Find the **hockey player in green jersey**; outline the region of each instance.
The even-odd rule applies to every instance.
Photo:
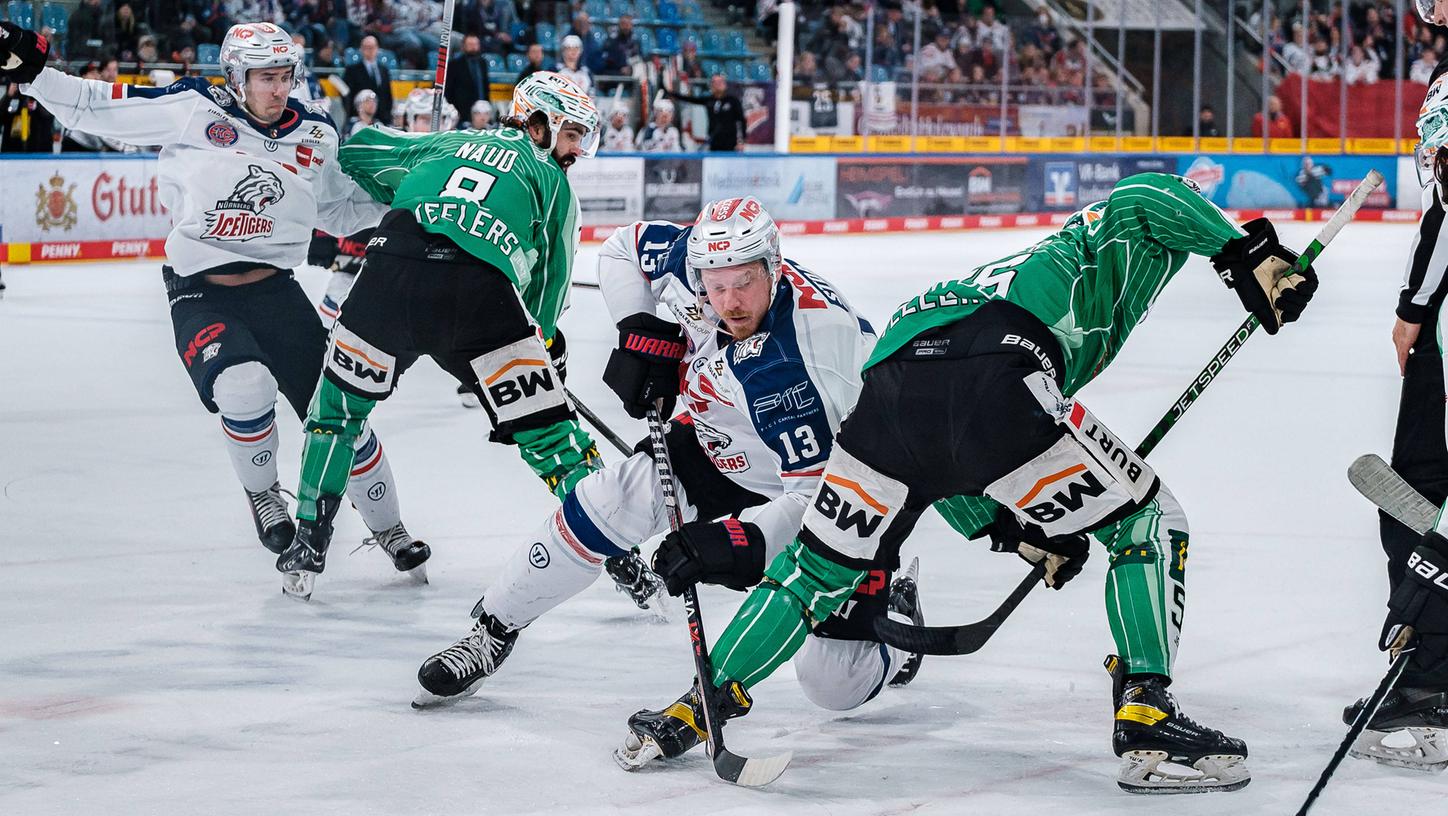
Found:
[[[556,324],[566,304],[578,234],[578,206],[565,172],[580,157],[592,156],[598,143],[599,115],[589,96],[558,74],[540,71],[519,84],[513,94],[511,127],[496,131],[407,134],[379,127],[359,130],[338,153],[343,170],[376,199],[392,206],[369,241],[365,263],[333,329],[323,372],[309,410],[298,495],[298,529],[292,544],[276,561],[288,594],[309,598],[314,575],[321,573],[351,459],[339,456],[362,429],[375,404],[391,394],[402,371],[425,353],[461,383],[479,389],[492,426],[491,440],[516,445],[528,466],[560,497],[600,463],[595,445],[579,423],[563,387],[564,340]],[[430,555],[427,545],[415,542],[392,555],[399,569],[420,568]]]
[[[841,430],[796,540],[774,561],[711,651],[719,721],[749,711],[746,691],[792,657],[812,627],[835,610],[870,569],[898,566],[900,545],[932,503],[960,533],[1045,566],[1044,582],[1057,589],[1078,573],[1088,553],[1087,534],[1104,544],[1109,556],[1106,611],[1121,659],[1114,660],[1115,753],[1125,759],[1119,783],[1132,792],[1188,792],[1237,789],[1249,782],[1245,744],[1183,716],[1168,690],[1184,608],[1188,525],[1182,510],[1166,484],[1072,396],[1107,367],[1170,278],[1194,255],[1204,255],[1270,334],[1301,314],[1317,285],[1314,271],[1280,278],[1297,257],[1278,242],[1272,224],[1261,218],[1240,228],[1200,195],[1194,183],[1177,175],[1141,174],[1122,180],[1107,198],[1073,215],[1060,230],[1025,251],[934,286],[898,307],[865,365],[862,396]],[[697,695],[687,695],[668,709],[634,714],[623,750],[676,756],[701,741]],[[654,565],[667,581],[668,565]]]

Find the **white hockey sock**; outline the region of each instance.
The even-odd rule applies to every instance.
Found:
[[[222,425],[233,467],[244,488],[251,492],[265,491],[278,481],[278,468],[275,460],[278,447],[274,410],[269,410],[260,417],[245,419],[222,416]]]
[[[368,529],[375,533],[386,531],[400,522],[400,511],[393,474],[380,442],[369,427],[360,438],[355,448],[354,461],[347,488],[347,497],[362,517]]]
[[[552,515],[530,542],[512,553],[484,595],[483,610],[512,628],[521,628],[589,586],[602,572],[603,557],[582,546],[567,528],[561,510]]]
[[[212,384],[212,398],[220,413],[228,451],[235,471],[244,488],[251,492],[260,492],[268,489],[279,480],[277,464],[278,436],[275,426],[275,404],[277,393],[277,383],[267,368],[258,361],[248,361],[223,369]]]

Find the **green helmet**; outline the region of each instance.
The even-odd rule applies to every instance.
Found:
[[[525,123],[534,112],[541,111],[547,115],[552,144],[556,144],[557,133],[566,122],[583,127],[585,132],[582,142],[582,155],[587,158],[595,155],[599,143],[601,116],[590,96],[570,79],[552,71],[539,71],[529,75],[514,88],[510,116]]]

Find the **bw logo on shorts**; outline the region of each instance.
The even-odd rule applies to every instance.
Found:
[[[337,324],[333,330],[326,361],[326,370],[338,384],[359,395],[385,397],[390,393],[395,379],[395,357],[374,347],[341,324]]]
[[[499,424],[511,422],[566,404],[562,388],[541,340],[536,336],[530,336],[474,360],[472,364],[488,403],[496,415]]]
[[[836,446],[804,518],[804,526],[829,548],[850,558],[868,560],[875,557],[880,542],[893,517],[904,504],[909,489],[906,485],[874,470],[851,455],[840,446]]]

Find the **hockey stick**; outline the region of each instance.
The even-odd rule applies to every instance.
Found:
[[[982,648],[1037,583],[1044,572],[1044,565],[1037,564],[992,614],[974,623],[955,626],[918,627],[881,616],[875,620],[874,629],[882,642],[908,651],[947,656],[969,654]],[[1260,324],[1255,316],[1249,316],[1139,445],[1134,452],[1144,458],[1151,452],[1220,372]],[[1383,183],[1382,175],[1373,169],[1352,192],[1300,255],[1295,270],[1300,271],[1309,267],[1355,214],[1370,193]]]
[[[1138,455],[1144,456],[1154,449],[1160,441],[1236,354],[1241,347],[1261,324],[1255,315],[1250,315],[1211,359],[1168,411],[1155,425],[1137,449]],[[1347,223],[1351,221],[1368,196],[1385,182],[1378,170],[1371,170],[1348,196],[1307,247],[1303,249],[1292,273],[1306,270]]]
[[[984,619],[970,624],[955,626],[917,626],[892,619],[883,615],[875,619],[874,631],[883,643],[913,653],[949,656],[971,654],[981,649],[1027,595],[1040,583],[1046,568],[1043,562],[1035,565],[997,609]]]
[[[685,590],[684,599],[695,664],[697,686],[703,711],[707,745],[716,772],[721,779],[743,786],[758,787],[774,781],[785,769],[792,758],[791,752],[763,758],[748,758],[732,753],[725,747],[722,734],[723,722],[714,722],[715,715],[713,673],[702,623],[696,585],[692,584]],[[683,524],[672,468],[665,440],[662,416],[663,400],[658,400],[646,414],[657,473],[672,531],[677,531]]]
[[[1374,505],[1416,533],[1422,534],[1433,528],[1438,509],[1410,485],[1377,454],[1366,454],[1357,458],[1348,469],[1349,482]],[[1368,724],[1403,672],[1413,649],[1413,629],[1405,625],[1392,646],[1393,661],[1386,675],[1352,723],[1347,734],[1297,812],[1297,816],[1305,816],[1339,765]]]
[[[437,53],[438,57],[434,80],[434,95],[432,108],[430,132],[437,133],[441,126],[442,109],[445,98],[445,88],[454,13],[455,0],[443,0],[443,29],[440,36]]]
[[[567,398],[573,403],[577,413],[585,419],[621,453],[626,457],[633,456],[633,449],[627,445],[622,438],[605,425],[601,419],[589,409],[570,391],[565,387],[564,391]]]
[[[1302,805],[1295,816],[1305,816],[1325,787],[1330,778],[1377,711],[1404,671],[1414,646],[1412,642],[1413,631],[1411,627],[1404,627],[1394,645],[1394,659],[1386,675],[1353,721],[1346,736],[1321,774]]]
[[[1357,458],[1348,469],[1348,480],[1361,494],[1380,509],[1416,533],[1422,535],[1434,527],[1439,510],[1401,477],[1389,464],[1376,454],[1366,454]]]

